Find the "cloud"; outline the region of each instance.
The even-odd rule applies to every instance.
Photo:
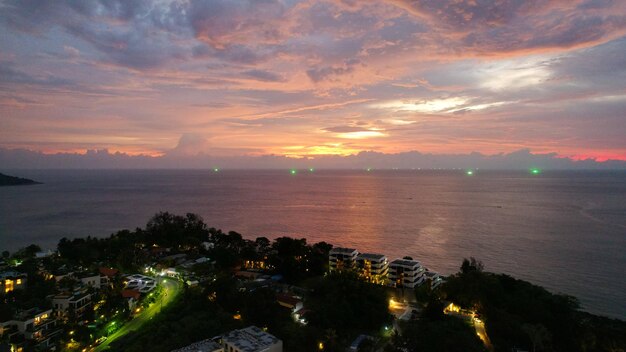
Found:
[[[210,145],[207,139],[203,136],[198,134],[192,133],[184,133],[180,138],[176,147],[169,151],[168,150],[168,155],[179,156],[192,156],[211,151],[210,150]]]
[[[446,45],[451,45],[457,50],[467,50],[486,55],[523,51],[553,50],[561,48],[571,48],[594,45],[626,34],[626,16],[623,2],[568,0],[506,0],[498,1],[452,0],[389,0],[389,2],[405,10],[413,16],[427,22],[433,31],[444,40]],[[580,11],[585,8],[590,11]]]
[[[256,80],[268,82],[279,82],[284,81],[284,78],[280,75],[267,71],[255,69],[254,70],[250,70],[242,72],[242,75],[252,78]]]
[[[326,80],[332,80],[334,77],[344,75],[351,73],[355,70],[355,66],[361,62],[357,59],[350,59],[345,62],[343,66],[330,66],[318,68],[312,68],[306,71],[307,75],[314,82],[318,82]]]
[[[207,1],[191,0],[189,11],[189,20],[196,37],[202,41],[217,49],[221,49],[234,44],[244,44],[252,42],[259,43],[274,43],[285,37],[286,33],[281,33],[281,27],[276,25],[286,13],[286,9],[282,2],[271,0],[223,0]]]

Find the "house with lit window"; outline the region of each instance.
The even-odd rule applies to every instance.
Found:
[[[0,323],[0,337],[4,340],[8,341],[14,350],[27,349],[44,349],[54,345],[54,340],[62,333],[62,329],[57,325],[57,322],[52,313],[52,309],[43,310],[38,308],[34,308],[27,310],[18,311],[9,319]]]
[[[17,289],[22,289],[26,288],[27,278],[27,274],[20,273],[13,271],[7,271],[0,273],[0,295],[8,293],[13,291]]]
[[[398,288],[414,288],[422,284],[425,278],[425,268],[418,261],[403,259],[396,259],[389,264],[389,285]]]
[[[388,280],[388,268],[389,266],[387,257],[383,254],[365,253],[361,253],[356,258],[356,266],[361,277],[367,281],[378,284],[386,284]]]
[[[350,248],[345,248],[337,247],[331,249],[329,253],[329,267],[330,271],[340,270],[347,269],[352,269],[355,265],[357,257],[359,253],[356,249]]]

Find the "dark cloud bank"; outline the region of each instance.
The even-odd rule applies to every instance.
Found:
[[[217,157],[202,154],[184,157],[168,154],[156,157],[142,155],[134,156],[122,153],[111,153],[106,150],[91,150],[84,154],[70,153],[47,154],[23,149],[0,149],[0,166],[4,169],[80,169],[84,168],[95,169],[121,168],[126,169],[160,169],[182,168],[203,169],[217,167],[235,169],[259,169],[304,168],[354,169],[370,167],[384,169],[399,168],[403,169],[418,168],[468,168],[520,170],[535,167],[547,169],[569,169],[582,170],[586,169],[601,170],[617,169],[626,170],[626,161],[612,160],[600,162],[590,159],[577,161],[567,158],[558,157],[556,153],[544,154],[534,154],[527,150],[521,150],[508,154],[486,155],[480,153],[460,154],[425,154],[415,151],[393,154],[387,154],[376,152],[361,152],[355,155],[345,156],[318,156],[313,159],[297,159],[274,155],[253,156]]]

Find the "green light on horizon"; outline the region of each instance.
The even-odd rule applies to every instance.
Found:
[[[532,167],[531,172],[533,175],[537,175],[541,173],[541,170],[538,168],[533,168]]]
[[[214,168],[213,171],[215,172],[219,172],[220,169],[218,168]]]
[[[295,175],[297,173],[296,169],[291,169],[290,172],[290,174]]]
[[[472,170],[467,170],[466,173],[469,177],[470,176],[474,175],[474,171]]]
[[[314,172],[315,169],[313,168],[309,168],[310,173],[311,172]]]

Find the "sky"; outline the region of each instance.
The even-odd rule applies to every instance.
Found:
[[[67,156],[85,159],[104,154],[115,160],[178,160],[209,156],[223,160],[269,160],[268,155],[287,160],[350,160],[351,156],[383,155],[400,160],[406,155],[494,156],[527,154],[571,161],[626,160],[626,0],[207,0],[103,1],[87,0],[0,0],[0,156],[21,166]]]

